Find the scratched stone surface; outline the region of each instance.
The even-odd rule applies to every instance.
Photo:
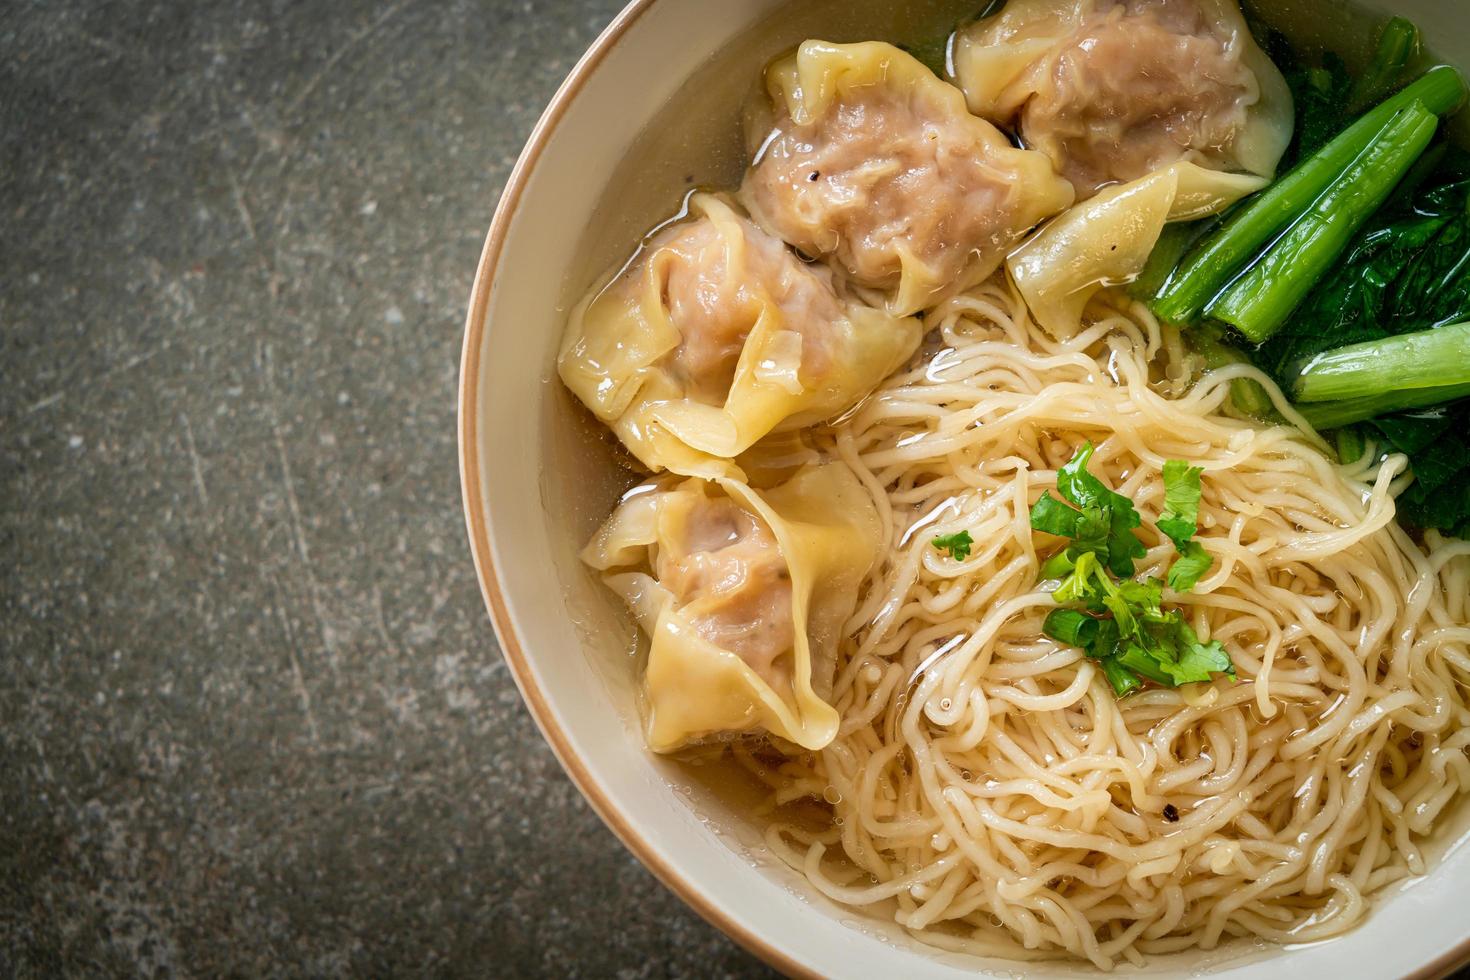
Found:
[[[89,3],[8,3],[0,12],[0,977],[197,975],[759,976],[767,971],[685,908],[622,849],[575,792],[532,726],[496,649],[471,571],[460,508],[453,421],[457,354],[472,272],[499,189],[534,120],[579,53],[616,11],[617,0],[264,4],[184,0]]]

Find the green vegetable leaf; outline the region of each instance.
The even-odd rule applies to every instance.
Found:
[[[1114,658],[1120,639],[1120,634],[1116,623],[1110,619],[1098,619],[1097,635],[1093,641],[1092,647],[1088,652],[1090,656],[1106,663]]]
[[[1141,626],[1139,619],[1134,614],[1134,606],[1118,590],[1111,590],[1103,595],[1101,599],[1102,606],[1112,614],[1113,621],[1117,626],[1120,634],[1124,636],[1131,636],[1139,633]]]
[[[1049,491],[1045,491],[1030,511],[1030,525],[1034,529],[1065,538],[1076,538],[1083,535],[1083,529],[1079,526],[1084,516],[1082,512],[1071,507],[1052,496]]]
[[[1180,610],[1163,608],[1164,583],[1156,578],[1132,579],[1133,559],[1146,553],[1132,529],[1141,523],[1131,501],[1112,491],[1085,469],[1094,449],[1089,443],[1058,473],[1058,489],[1077,509],[1044,493],[1031,510],[1031,525],[1037,530],[1072,539],[1068,547],[1043,563],[1042,578],[1060,581],[1051,595],[1059,605],[1043,622],[1043,634],[1061,643],[1081,648],[1090,659],[1097,660],[1116,696],[1123,696],[1150,681],[1167,686],[1209,679],[1213,673],[1234,671],[1228,655],[1219,643],[1202,644],[1184,620]],[[1159,522],[1182,555],[1169,571],[1169,588],[1187,592],[1211,565],[1211,559],[1194,537],[1201,495],[1201,469],[1173,460],[1164,466],[1165,511]]]
[[[1169,588],[1178,593],[1189,592],[1210,568],[1213,563],[1213,558],[1198,541],[1186,541],[1179,549],[1179,556],[1168,570],[1167,579]]]
[[[1261,254],[1204,307],[1208,316],[1229,324],[1258,344],[1270,338],[1288,321],[1319,281],[1333,272],[1355,237],[1393,193],[1431,144],[1440,123],[1436,114],[1417,101],[1390,117],[1320,195],[1312,201]]]
[[[1294,138],[1279,169],[1283,173],[1298,161],[1317,152],[1342,130],[1348,120],[1347,106],[1352,96],[1353,82],[1341,58],[1329,52],[1323,57],[1321,66],[1301,68],[1287,73],[1287,82],[1292,91],[1297,121]]]
[[[1059,642],[1082,648],[1090,658],[1100,661],[1111,686],[1120,695],[1136,688],[1145,680],[1167,686],[1209,680],[1213,673],[1235,674],[1227,651],[1217,642],[1202,644],[1179,610],[1162,608],[1163,583],[1153,578],[1112,582],[1090,552],[1079,563],[1078,569],[1052,596],[1059,602],[1079,602],[1098,616],[1066,606],[1052,611],[1043,624],[1043,633]]]
[[[1140,580],[1125,580],[1116,584],[1117,591],[1131,602],[1147,609],[1155,611],[1159,609],[1162,601],[1162,586],[1158,579],[1150,577]]]
[[[1156,655],[1152,654],[1137,642],[1129,642],[1116,657],[1118,662],[1140,676],[1163,686],[1178,686],[1172,673],[1166,670],[1163,663]]]
[[[1419,105],[1438,115],[1456,111],[1467,95],[1464,79],[1455,68],[1440,64],[1364,114],[1316,152],[1298,161],[1282,160],[1283,175],[1269,187],[1240,203],[1190,251],[1154,298],[1153,307],[1161,317],[1176,323],[1196,322],[1206,306],[1214,306],[1217,296],[1237,278],[1264,246],[1268,248],[1336,184],[1369,147],[1376,145],[1386,123]],[[1418,162],[1398,185],[1412,184],[1421,166]],[[1298,120],[1306,122],[1298,102]]]
[[[1192,540],[1197,530],[1199,504],[1201,499],[1201,467],[1191,467],[1185,461],[1169,460],[1164,463],[1165,507],[1157,522],[1158,529],[1172,541],[1180,557],[1170,567],[1167,578],[1169,587],[1177,592],[1188,592],[1209,569],[1213,560],[1198,541]]]
[[[1407,194],[1400,187],[1397,200],[1384,207],[1357,235],[1334,270],[1319,282],[1283,328],[1259,349],[1255,361],[1284,384],[1291,380],[1289,370],[1293,364],[1330,349],[1470,318],[1470,271],[1464,267],[1470,255],[1470,160],[1458,153],[1447,156],[1434,174],[1423,177],[1421,189]]]
[[[1333,272],[1321,280],[1281,330],[1255,353],[1257,364],[1285,384],[1292,364],[1319,353],[1348,345],[1470,320],[1470,157],[1459,149],[1443,147],[1429,151],[1396,191],[1393,199],[1358,233]],[[1365,422],[1367,435],[1383,449],[1407,454],[1416,480],[1397,500],[1398,519],[1410,527],[1435,528],[1464,537],[1470,525],[1470,398],[1431,409],[1409,409]]]
[[[1202,643],[1192,628],[1182,620],[1178,625],[1178,634],[1181,642],[1182,652],[1178,660],[1180,673],[1190,673],[1194,681],[1208,680],[1211,673],[1225,673],[1233,679],[1235,675],[1234,665],[1227,653],[1219,642]]]
[[[1058,491],[1069,501],[1077,506],[1089,523],[1080,529],[1079,543],[1087,549],[1098,553],[1112,573],[1121,577],[1132,576],[1134,561],[1145,556],[1146,550],[1132,530],[1140,525],[1141,520],[1131,500],[1109,489],[1085,468],[1096,450],[1089,441],[1058,472]]]
[[[973,543],[971,536],[966,529],[953,534],[937,536],[931,542],[934,547],[943,552],[948,552],[951,558],[957,561],[964,561],[969,557]]]
[[[1096,553],[1088,551],[1078,556],[1074,568],[1053,593],[1053,597],[1058,603],[1083,602],[1097,606],[1105,592],[1098,583],[1106,584],[1107,580],[1099,565]]]
[[[1198,510],[1201,497],[1201,481],[1202,467],[1192,467],[1180,460],[1167,460],[1163,467],[1163,479],[1165,490],[1165,509],[1156,523],[1158,528],[1182,551],[1197,530]]]
[[[1421,41],[1418,29],[1414,23],[1402,17],[1394,17],[1381,27],[1375,52],[1365,72],[1356,82],[1351,93],[1351,110],[1357,111],[1387,96],[1396,88],[1407,64],[1420,53]]]
[[[1096,477],[1085,468],[1095,452],[1095,446],[1086,441],[1069,462],[1058,470],[1058,489],[1065,498],[1080,508],[1103,510],[1116,506],[1123,510],[1132,512],[1137,526],[1137,515],[1128,499],[1110,490]]]

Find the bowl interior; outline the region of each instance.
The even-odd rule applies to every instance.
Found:
[[[972,0],[878,0],[861,4],[815,0],[784,10],[781,0],[713,4],[700,0],[647,0],[633,5],[594,48],[548,111],[509,183],[479,271],[469,317],[461,391],[461,448],[471,542],[503,647],[532,710],[569,771],[606,820],[645,862],[704,914],[790,972],[951,977],[1019,974],[1020,964],[943,953],[909,939],[895,924],[832,903],[762,850],[760,827],[746,815],[757,794],[723,767],[695,770],[652,755],[643,746],[637,707],[636,631],[622,607],[577,560],[577,552],[635,476],[619,467],[609,439],[556,380],[554,361],[568,309],[694,186],[733,186],[741,169],[740,103],[769,57],[810,35],[842,40],[927,37],[977,6]],[[1470,849],[1449,846],[1464,835],[1468,807],[1436,848],[1444,854],[1434,872],[1379,904],[1365,926],[1336,941],[1286,950],[1243,944],[1153,961],[1145,972],[1238,972],[1269,958],[1305,970],[1365,971],[1372,976],[1402,976],[1447,963],[1465,937],[1463,908],[1470,895]],[[1429,0],[1405,0],[1390,7],[1417,20],[1439,56],[1470,65],[1470,9]],[[1261,13],[1297,37],[1332,43],[1350,21],[1337,0],[1279,0]],[[1027,976],[1063,977],[1095,972],[1063,963],[1026,966]]]

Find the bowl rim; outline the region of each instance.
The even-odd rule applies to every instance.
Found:
[[[532,717],[565,772],[601,820],[630,852],[661,882],[704,919],[768,965],[791,977],[818,978],[822,975],[748,928],[673,864],[663,858],[615,806],[572,747],[529,666],[529,656],[515,631],[491,545],[488,518],[482,507],[478,432],[480,392],[480,357],[495,270],[531,174],[555,130],[595,70],[640,17],[657,5],[659,0],[630,0],[600,33],[574,65],[535,124],[508,177],[498,200],[476,269],[465,322],[457,400],[459,464],[463,507],[471,554],[483,599],[508,669]],[[1409,974],[1403,980],[1437,980],[1470,963],[1470,937]]]

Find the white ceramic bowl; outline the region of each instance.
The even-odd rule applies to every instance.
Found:
[[[837,0],[792,0],[799,10],[768,23],[783,0],[635,0],[602,35],[570,74],[537,125],[504,191],[481,258],[468,314],[460,388],[460,454],[467,524],[480,583],[506,657],[533,715],[571,777],[608,825],[653,872],[700,913],[764,959],[791,975],[920,977],[1077,976],[1092,970],[1064,965],[1028,965],[942,953],[911,940],[896,927],[826,901],[800,877],[762,853],[758,829],[743,816],[741,799],[692,781],[689,772],[645,751],[637,720],[631,622],[576,560],[576,550],[610,509],[623,484],[611,472],[606,440],[585,422],[555,377],[554,359],[568,306],[677,201],[686,182],[731,181],[715,160],[733,156],[740,99],[768,58],[809,34],[840,40],[892,36],[895,18],[948,17],[953,0],[872,0],[856,15]],[[1452,848],[1430,875],[1380,902],[1364,925],[1332,942],[1294,948],[1241,947],[1154,961],[1147,972],[1266,976],[1433,977],[1470,959],[1470,847]],[[1438,0],[1404,0],[1391,6],[1418,21],[1439,55],[1470,66],[1470,6]],[[1308,0],[1273,0],[1283,10]]]

